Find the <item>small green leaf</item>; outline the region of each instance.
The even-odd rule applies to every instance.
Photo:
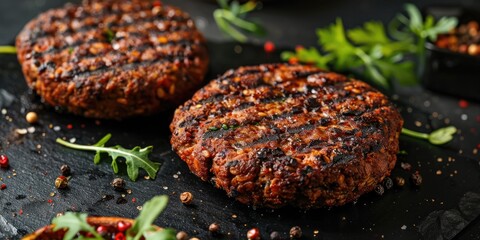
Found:
[[[452,140],[453,138],[453,133],[454,135],[457,131],[457,129],[453,126],[448,126],[450,127],[441,128],[436,130],[431,133],[430,134],[428,139],[432,144],[439,145],[444,144]]]
[[[452,140],[453,138],[453,134],[455,134],[457,130],[454,126],[449,126],[447,127],[441,128],[436,130],[429,134],[425,133],[422,133],[411,130],[404,128],[402,128],[402,133],[409,136],[421,139],[425,139],[429,141],[431,144],[438,145],[444,144]]]
[[[90,233],[96,237],[95,239],[103,239],[95,230],[94,228],[87,223],[87,213],[79,213],[67,212],[62,216],[60,216],[53,219],[52,222],[55,226],[53,230],[57,231],[61,229],[67,229],[63,239],[66,240],[74,239],[75,235],[81,231]]]
[[[111,135],[108,134],[95,144],[90,146],[86,145],[75,144],[67,142],[59,138],[57,138],[56,142],[65,146],[68,147],[79,150],[95,151],[96,153],[94,158],[94,162],[97,163],[100,161],[100,153],[107,153],[112,159],[111,165],[114,172],[118,174],[118,167],[117,158],[121,157],[126,160],[127,169],[127,173],[129,177],[132,181],[136,181],[138,177],[138,172],[140,168],[146,171],[150,178],[155,179],[158,171],[160,167],[160,164],[149,160],[148,156],[151,152],[153,148],[151,145],[145,148],[136,147],[130,150],[117,145],[113,147],[104,147],[105,143],[110,139]]]
[[[219,29],[237,41],[242,42],[246,42],[248,38],[243,32],[247,32],[255,34],[261,36],[265,34],[265,29],[260,25],[254,22],[246,20],[247,13],[252,11],[256,9],[257,5],[256,1],[249,1],[241,5],[238,1],[232,1],[229,6],[227,0],[218,0],[218,4],[219,4],[221,8],[214,10],[213,15],[216,23]]]
[[[408,4],[405,5],[405,10],[406,10],[410,20],[409,21],[409,26],[412,31],[420,31],[421,28],[422,30],[423,25],[422,16],[420,12],[416,6],[408,3]]]
[[[157,196],[146,202],[143,206],[142,210],[139,215],[135,220],[134,226],[127,231],[127,235],[131,235],[135,234],[134,240],[139,240],[143,235],[147,231],[151,229],[154,221],[165,208],[168,203],[168,196]]]
[[[390,41],[385,33],[385,29],[382,23],[374,21],[371,21],[364,23],[363,28],[356,28],[348,30],[347,34],[350,39],[356,44],[365,44],[369,45],[390,43]]]

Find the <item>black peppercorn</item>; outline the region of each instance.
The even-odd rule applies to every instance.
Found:
[[[280,234],[279,232],[275,231],[274,231],[270,233],[270,239],[273,240],[279,240],[281,239]]]
[[[298,239],[302,237],[302,231],[300,227],[299,226],[295,226],[291,228],[289,232],[290,236],[290,238],[294,239]]]
[[[380,196],[383,195],[385,190],[384,191],[384,187],[380,184],[377,184],[375,187],[374,191],[376,191],[374,192]]]
[[[400,187],[403,187],[405,184],[405,179],[401,177],[396,177],[395,180],[396,185]]]
[[[414,171],[416,172],[412,174],[410,180],[411,178],[411,182],[416,186],[420,186],[422,183],[423,179],[419,172],[420,171]]]
[[[401,162],[401,168],[406,171],[410,171],[412,167],[411,164],[403,162]]]
[[[393,186],[393,181],[390,177],[386,177],[383,182],[383,184],[385,188],[386,190],[387,188],[387,190],[392,188]]]
[[[71,170],[69,166],[65,164],[61,166],[60,169],[62,175],[67,177],[68,176],[72,175],[71,174]]]
[[[125,184],[126,184],[124,179],[120,178],[116,178],[111,182],[111,186],[115,187],[114,188],[114,189],[119,191],[124,190],[125,186]]]

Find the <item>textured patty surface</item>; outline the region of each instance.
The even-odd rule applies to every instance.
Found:
[[[383,94],[362,81],[354,80],[335,73],[321,71],[315,67],[279,64],[242,67],[236,70],[230,70],[201,89],[191,99],[177,109],[171,127],[173,148],[188,165],[192,172],[205,181],[210,181],[244,204],[276,208],[289,205],[305,208],[342,205],[355,200],[363,194],[372,190],[394,167],[399,146],[399,136],[403,121],[398,111]]]
[[[97,118],[113,118],[117,119],[140,115],[148,115],[179,104],[187,98],[199,87],[207,70],[208,59],[205,41],[188,15],[177,8],[163,5],[160,1],[138,0],[123,1],[109,0],[86,0],[80,5],[68,4],[60,9],[54,9],[41,14],[27,24],[18,36],[16,42],[18,57],[28,84],[32,88],[50,105],[68,110],[74,114]]]

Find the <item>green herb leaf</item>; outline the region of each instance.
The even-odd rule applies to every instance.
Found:
[[[59,138],[56,139],[56,142],[67,147],[79,150],[93,151],[97,152],[94,158],[94,163],[97,164],[100,162],[101,157],[101,153],[107,153],[112,159],[111,165],[115,173],[118,173],[118,167],[117,158],[120,157],[124,158],[126,161],[127,169],[127,173],[129,177],[132,181],[136,181],[138,177],[138,173],[140,168],[146,171],[150,178],[155,179],[160,166],[160,164],[149,160],[148,156],[151,152],[153,148],[151,145],[145,148],[142,148],[138,146],[130,150],[122,147],[118,145],[111,147],[103,147],[112,135],[108,134],[95,144],[90,146],[70,143]]]
[[[221,8],[217,9],[213,12],[214,19],[219,29],[237,41],[242,42],[246,42],[248,38],[244,32],[252,33],[261,36],[265,34],[265,29],[260,25],[252,21],[246,20],[247,14],[257,8],[257,3],[254,1],[249,1],[241,5],[238,1],[232,1],[228,6],[228,1],[224,0],[216,0]]]
[[[160,231],[156,231],[152,233],[150,232],[145,233],[144,235],[146,239],[147,240],[176,240],[176,234],[175,230],[167,228]]]
[[[92,239],[103,239],[87,221],[87,213],[79,213],[67,212],[62,216],[56,217],[51,221],[55,226],[53,230],[57,231],[61,229],[67,229],[63,239],[66,240],[74,239],[75,235],[81,231],[91,233],[95,238]]]
[[[448,126],[450,127],[441,128],[436,130],[431,133],[430,134],[428,139],[432,144],[439,145],[444,144],[452,140],[453,138],[453,133],[454,135],[457,131],[457,129],[453,126]]]
[[[168,202],[168,196],[157,196],[146,202],[143,206],[142,210],[139,215],[135,220],[134,226],[127,231],[127,235],[131,235],[135,234],[134,240],[139,240],[143,236],[146,231],[152,230],[152,224],[154,221],[165,208]],[[166,235],[169,236],[171,235]]]
[[[442,128],[436,130],[429,134],[425,133],[422,133],[411,130],[404,128],[402,128],[402,133],[408,136],[414,137],[416,138],[428,140],[431,144],[437,145],[441,145],[446,143],[452,140],[453,138],[453,134],[457,133],[457,129],[453,126],[450,126]]]
[[[356,44],[376,45],[377,44],[385,44],[390,42],[385,32],[384,25],[380,22],[374,21],[370,21],[363,24],[363,28],[356,28],[349,30],[347,34],[350,39]]]
[[[321,68],[339,71],[350,71],[363,76],[377,85],[388,89],[391,79],[395,79],[402,84],[412,84],[418,82],[418,77],[425,65],[425,42],[427,38],[434,40],[438,34],[447,32],[457,25],[456,18],[442,18],[436,22],[431,16],[427,16],[424,21],[419,9],[413,4],[405,4],[406,15],[400,14],[389,23],[389,34],[394,37],[390,39],[383,24],[377,21],[365,22],[361,27],[345,30],[342,21],[339,17],[334,24],[324,28],[317,29],[319,49],[313,48],[298,49],[294,52],[283,52],[281,56],[283,60],[288,61],[292,59],[304,63],[314,64]],[[416,54],[419,60],[415,65],[405,57],[410,54]]]
[[[16,54],[17,50],[15,46],[0,46],[0,54]]]

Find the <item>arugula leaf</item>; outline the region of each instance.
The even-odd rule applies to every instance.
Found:
[[[64,236],[64,240],[74,239],[75,235],[81,231],[91,233],[95,238],[92,239],[103,239],[100,234],[98,234],[92,226],[87,223],[87,213],[80,213],[67,212],[62,216],[56,217],[51,221],[55,225],[53,231],[57,231],[61,229],[68,229]]]
[[[67,147],[79,150],[94,151],[96,152],[94,159],[94,163],[97,164],[100,162],[101,157],[101,153],[107,153],[112,159],[111,165],[114,171],[114,173],[118,173],[118,169],[117,158],[121,157],[125,159],[127,167],[127,173],[129,177],[133,182],[138,178],[138,174],[140,167],[146,171],[150,178],[155,179],[160,166],[160,164],[149,160],[148,156],[151,152],[153,148],[152,146],[141,148],[138,146],[130,150],[122,147],[118,145],[111,147],[103,147],[112,135],[108,134],[95,144],[90,146],[70,143],[59,138],[56,139],[56,142]]]
[[[0,46],[0,54],[14,54],[18,51],[17,50],[15,46]]]
[[[241,5],[238,1],[232,1],[229,5],[227,0],[217,0],[220,7],[213,12],[214,19],[219,29],[234,39],[239,42],[246,42],[248,38],[244,32],[252,33],[261,36],[265,34],[265,29],[260,25],[252,21],[246,20],[247,14],[253,11],[257,8],[257,3],[251,0]]]
[[[168,196],[156,196],[144,204],[142,210],[139,215],[135,220],[134,224],[127,232],[128,236],[135,234],[135,236],[131,239],[135,240],[139,240],[143,236],[146,231],[152,230],[152,223],[165,208],[168,202]]]

